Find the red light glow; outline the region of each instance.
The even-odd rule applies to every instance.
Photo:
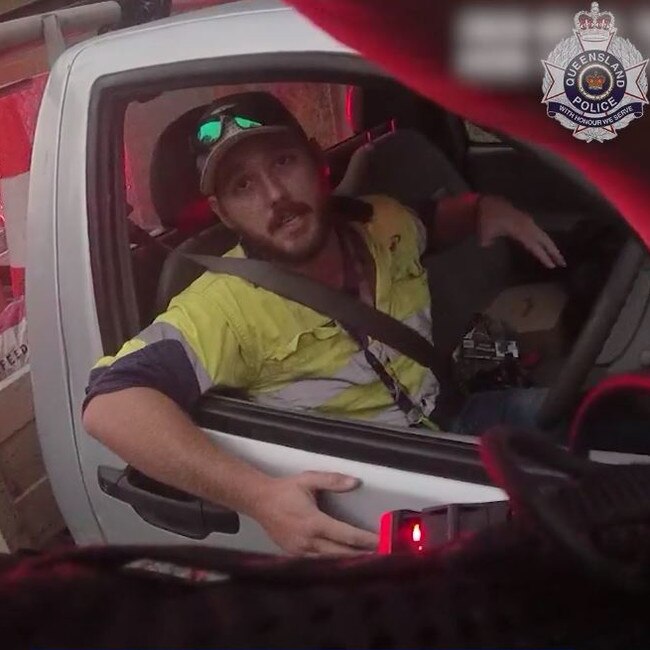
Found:
[[[421,552],[425,550],[425,539],[427,532],[421,517],[415,511],[391,511],[383,513],[380,519],[378,553],[384,554]]]
[[[380,554],[387,554],[391,553],[392,547],[392,512],[387,512],[382,514],[380,521],[378,552]]]
[[[354,87],[349,85],[346,89],[345,100],[345,113],[348,124],[351,129],[354,130],[353,111],[353,97]]]

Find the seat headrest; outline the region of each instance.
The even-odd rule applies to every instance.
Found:
[[[150,185],[153,204],[163,225],[189,232],[195,232],[214,222],[214,215],[211,211],[206,198],[201,193],[199,187],[199,176],[191,146],[191,135],[197,123],[207,108],[207,104],[191,109],[170,123],[160,135],[154,148],[150,169]]]
[[[216,224],[189,238],[168,255],[163,266],[159,280],[156,301],[158,314],[166,310],[172,298],[188,287],[191,283],[204,273],[205,269],[184,257],[191,254],[221,255],[236,245],[238,238],[236,234],[228,229],[221,223]]]
[[[443,153],[425,136],[411,129],[399,129],[382,136],[358,149],[351,158],[346,174],[337,188],[336,193],[354,196],[373,194],[387,194],[409,205],[424,199],[439,196],[443,193],[454,195],[469,191],[468,185]]]

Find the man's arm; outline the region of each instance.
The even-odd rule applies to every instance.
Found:
[[[318,510],[314,494],[318,491],[346,492],[358,487],[358,480],[337,473],[309,472],[285,478],[273,478],[223,450],[211,441],[172,400],[158,391],[143,386],[95,396],[88,404],[83,414],[83,423],[88,432],[127,462],[151,478],[249,516],[258,521],[276,543],[287,552],[295,554],[343,554],[375,549],[377,540],[375,535],[331,518]]]
[[[476,233],[482,246],[490,246],[499,237],[508,237],[520,243],[545,266],[550,269],[566,265],[564,258],[553,241],[535,222],[531,216],[519,210],[506,200],[495,196],[468,193],[457,196],[444,197],[436,202],[430,202],[419,207],[418,212],[425,225],[427,233],[427,249],[439,251],[460,243]]]
[[[252,513],[270,479],[262,473],[222,452],[170,398],[155,390],[143,386],[97,396],[91,400],[84,411],[83,422],[87,431],[126,461],[151,478],[246,514]]]
[[[253,380],[257,362],[255,349],[245,343],[247,336],[236,318],[226,316],[219,302],[202,293],[187,291],[171,303],[170,308],[134,339],[126,343],[114,358],[104,358],[92,372],[82,419],[88,432],[137,469],[154,479],[250,516],[257,520],[280,547],[292,553],[342,553],[374,548],[376,536],[333,519],[318,511],[315,495],[320,490],[346,492],[358,486],[357,480],[334,473],[305,473],[285,478],[273,478],[219,448],[186,414],[192,411],[202,393],[215,385],[246,389]]]
[[[458,196],[447,196],[435,201],[426,202],[417,207],[417,211],[426,227],[427,237],[427,249],[440,251],[460,243],[477,232],[479,202],[480,194],[466,193]]]

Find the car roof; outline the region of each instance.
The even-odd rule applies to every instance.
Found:
[[[280,0],[240,0],[236,2],[228,2],[221,4],[216,4],[212,6],[201,9],[176,14],[168,18],[159,20],[154,24],[167,23],[183,22],[199,18],[203,18],[213,16],[224,16],[238,14],[246,14],[250,15],[271,10],[279,10],[294,11],[293,8]],[[134,29],[141,29],[147,25],[142,25]]]
[[[97,79],[103,75],[181,61],[191,61],[250,54],[312,52],[350,53],[354,52],[320,29],[292,8],[277,0],[247,0],[180,14],[150,23],[112,32],[81,42],[63,53],[51,71],[52,76],[58,77],[62,70],[78,65],[89,79]]]
[[[257,15],[272,11],[296,12],[294,9],[280,0],[240,0],[236,2],[228,2],[224,4],[219,4],[201,9],[183,12],[148,23],[110,32],[109,35],[131,36],[163,26],[169,26],[190,23],[200,20],[209,20],[228,17],[236,15],[247,16],[251,19],[256,19]]]

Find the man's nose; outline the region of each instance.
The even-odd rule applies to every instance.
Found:
[[[262,180],[264,189],[267,195],[267,197],[270,203],[274,203],[282,199],[286,198],[287,194],[286,188],[279,178],[271,172],[267,172],[262,175]]]

